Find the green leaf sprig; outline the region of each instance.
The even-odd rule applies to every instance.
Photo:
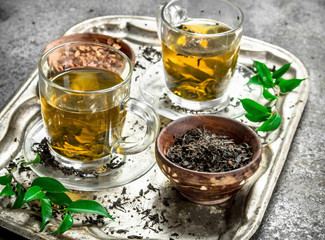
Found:
[[[31,187],[24,191],[23,186],[16,181],[15,188],[13,186],[13,177],[11,169],[6,168],[10,173],[0,177],[0,184],[5,186],[0,193],[0,196],[9,196],[16,195],[15,202],[11,208],[14,209],[21,208],[24,204],[35,200],[39,200],[41,205],[42,223],[40,231],[43,231],[48,222],[52,218],[53,208],[56,205],[61,206],[60,211],[64,211],[64,218],[59,227],[54,231],[49,234],[62,234],[73,226],[73,218],[69,213],[81,213],[96,214],[113,219],[102,205],[95,201],[91,200],[80,200],[72,201],[66,192],[70,192],[58,180],[47,177],[38,177],[32,182]],[[38,155],[33,164],[40,162]]]
[[[276,108],[276,103],[279,98],[280,93],[286,93],[294,89],[299,86],[301,82],[306,79],[283,79],[282,77],[289,69],[292,63],[287,63],[277,70],[272,73],[268,67],[264,63],[257,61],[253,61],[254,66],[256,75],[255,75],[244,85],[249,85],[253,84],[262,86],[263,90],[262,94],[264,98],[270,102],[274,102],[273,106],[264,106],[253,100],[248,98],[243,99],[239,99],[243,107],[246,111],[245,117],[250,121],[254,122],[258,122],[262,123],[256,131],[265,131],[263,132],[271,131],[276,129],[280,126],[281,122],[281,117],[279,113]],[[271,88],[274,93],[269,92]]]

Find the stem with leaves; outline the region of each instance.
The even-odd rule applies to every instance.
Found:
[[[53,211],[53,206],[57,205],[63,208],[64,214],[64,218],[56,231],[49,233],[52,234],[59,234],[63,233],[72,227],[73,223],[73,218],[69,213],[82,213],[97,214],[114,220],[107,212],[105,208],[102,205],[95,201],[89,200],[80,200],[72,201],[66,192],[70,192],[60,182],[55,179],[47,177],[39,177],[34,180],[29,188],[25,191],[21,184],[17,182],[17,180],[13,179],[12,169],[8,168],[7,169],[9,173],[3,176],[0,176],[0,184],[5,186],[0,193],[0,196],[9,196],[16,195],[16,199],[11,209],[21,208],[24,204],[35,200],[39,200],[41,205],[42,221],[42,225],[40,231],[44,229],[46,225],[52,217]],[[39,156],[37,155],[36,159],[28,164],[34,163],[39,163]],[[22,163],[23,165],[27,165],[26,163]],[[13,184],[15,188],[12,187]]]
[[[262,123],[256,131],[271,131],[276,129],[280,126],[281,122],[281,117],[278,112],[276,108],[280,93],[286,93],[294,89],[299,86],[301,82],[306,79],[283,79],[282,76],[290,69],[291,63],[286,64],[277,70],[272,73],[268,67],[265,64],[258,61],[253,61],[254,66],[256,75],[255,75],[245,84],[248,85],[253,84],[262,86],[263,90],[262,96],[271,103],[273,102],[273,105],[269,106],[264,106],[253,100],[248,98],[243,99],[239,99],[241,102],[243,107],[246,111],[245,117],[250,121],[255,122],[260,122]],[[274,93],[269,92],[271,88]]]

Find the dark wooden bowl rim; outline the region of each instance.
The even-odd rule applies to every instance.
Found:
[[[226,117],[207,114],[203,115],[196,115],[186,116],[178,119],[170,123],[163,129],[162,130],[159,135],[156,142],[156,148],[160,156],[167,162],[176,168],[183,171],[195,174],[217,176],[233,175],[232,174],[240,172],[254,164],[257,161],[261,160],[262,150],[262,144],[260,139],[258,135],[249,127],[241,122],[237,120]],[[253,155],[257,156],[250,162],[246,165],[240,168],[234,170],[223,172],[204,172],[196,171],[184,168],[170,161],[162,152],[159,145],[159,140],[162,135],[167,131],[167,128],[178,124],[186,119],[190,119],[194,117],[198,117],[198,116],[203,118],[207,117],[218,118],[223,120],[224,121],[231,121],[236,124],[238,124],[245,129],[248,133],[252,135],[256,141],[258,146],[257,148],[257,152]]]

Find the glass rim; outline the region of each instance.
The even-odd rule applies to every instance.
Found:
[[[210,38],[217,37],[225,36],[235,32],[241,28],[242,28],[243,23],[244,19],[244,14],[242,10],[236,4],[231,2],[227,0],[219,0],[227,3],[233,7],[238,10],[238,11],[241,16],[239,24],[235,27],[227,31],[219,33],[211,34],[193,33],[182,30],[175,27],[170,24],[166,19],[163,14],[166,8],[172,4],[173,3],[180,0],[172,0],[164,4],[161,10],[161,17],[162,21],[166,24],[172,29],[177,32],[193,36]]]
[[[88,94],[105,93],[113,91],[120,88],[121,87],[131,81],[131,78],[133,70],[133,66],[131,60],[121,51],[109,45],[102,43],[86,41],[70,41],[72,42],[68,42],[60,44],[54,47],[43,53],[38,63],[38,71],[41,76],[41,78],[45,80],[51,86],[61,90],[73,93],[82,94]],[[46,60],[49,55],[57,49],[67,45],[78,44],[78,43],[82,43],[84,44],[101,46],[107,48],[108,48],[116,52],[121,55],[124,59],[126,59],[129,66],[129,70],[127,75],[123,80],[122,82],[116,85],[109,88],[102,89],[93,91],[87,91],[75,90],[64,87],[57,84],[52,81],[47,77],[46,77],[42,68],[42,63]]]

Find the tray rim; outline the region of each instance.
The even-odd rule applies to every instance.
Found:
[[[295,107],[295,112],[299,112],[300,114],[295,116],[295,121],[291,122],[290,127],[294,131],[288,131],[283,140],[286,144],[284,148],[281,148],[279,152],[278,151],[274,159],[283,159],[275,166],[278,171],[273,171],[279,173],[271,175],[272,179],[271,184],[267,185],[266,191],[267,193],[260,210],[263,214],[257,214],[258,216],[252,224],[250,229],[243,237],[248,239],[252,236],[260,225],[271,198],[272,194],[282,170],[288,153],[290,149],[292,141],[301,118],[309,95],[311,82],[310,75],[308,70],[303,62],[297,57],[293,54],[287,50],[280,47],[264,41],[246,36],[242,36],[242,41],[246,41],[251,43],[255,43],[262,44],[281,52],[286,55],[295,60],[301,72],[306,78],[305,91],[298,97],[304,101]],[[34,80],[37,76],[37,67],[35,67],[33,71],[28,75],[26,79],[16,91],[11,98],[4,106],[0,111],[0,121],[4,119],[6,115],[10,113],[11,107],[14,106],[17,101]],[[112,15],[108,16],[103,16],[92,18],[82,21],[71,27],[62,35],[66,35],[72,33],[74,28],[80,27],[78,25],[90,23],[96,21],[100,21],[104,19],[114,19],[118,18],[127,19],[133,19],[154,21],[155,18],[147,16],[118,15],[117,15]],[[3,226],[9,229],[14,228],[11,224],[4,224]],[[6,222],[0,219],[0,223]]]

